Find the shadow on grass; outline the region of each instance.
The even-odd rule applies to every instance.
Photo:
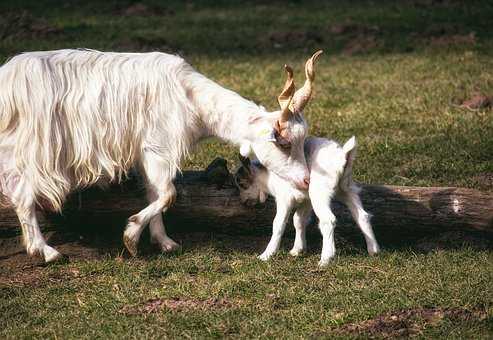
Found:
[[[435,251],[466,248],[477,250],[493,250],[493,234],[474,230],[470,223],[471,215],[466,211],[452,215],[446,205],[458,197],[454,188],[446,188],[433,194],[426,206],[414,200],[382,187],[368,195],[366,186],[363,192],[363,201],[369,212],[373,214],[373,224],[376,236],[383,250],[390,251],[412,251],[416,253],[426,253]],[[72,213],[62,216],[52,215],[48,219],[55,227],[44,233],[50,244],[72,259],[86,260],[107,257],[130,257],[123,246],[122,235],[127,216],[118,213],[98,215]],[[234,222],[224,220],[228,227],[222,226],[179,225],[168,219],[168,234],[183,247],[181,252],[170,256],[179,256],[184,253],[210,249],[223,254],[240,253],[254,256],[262,252],[270,238],[271,228],[265,225],[255,225],[250,228],[233,228]],[[345,209],[337,207],[338,226],[336,230],[336,247],[339,254],[345,255],[366,253],[366,247],[363,237]],[[10,230],[2,228],[0,234],[2,249],[0,256],[0,268],[6,268],[13,272],[25,267],[43,265],[39,259],[30,259],[26,254],[20,242],[20,237],[15,237]],[[159,254],[159,250],[149,242],[149,234],[147,230],[142,234],[139,246],[139,257],[152,259]],[[308,245],[310,254],[320,254],[321,238],[315,223],[308,227]],[[281,248],[289,251],[294,238],[293,227],[289,225]],[[261,211],[270,215],[273,211],[272,207]],[[259,213],[258,208],[252,208],[252,216]],[[489,228],[493,227],[493,217],[491,215]],[[264,216],[268,219],[273,216]]]

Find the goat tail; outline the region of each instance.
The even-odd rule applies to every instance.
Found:
[[[341,179],[340,184],[341,189],[346,190],[350,188],[353,184],[352,177],[352,173],[353,163],[356,157],[356,153],[357,145],[356,139],[353,135],[343,146],[342,148],[345,155],[346,161],[343,171]]]
[[[354,152],[357,145],[357,144],[355,136],[352,136],[343,146],[343,150],[346,155],[348,155],[349,152]]]

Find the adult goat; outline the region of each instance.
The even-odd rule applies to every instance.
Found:
[[[307,80],[304,87],[295,93],[294,86],[287,85],[279,98],[282,107],[281,111],[270,112],[232,91],[225,89],[196,71],[180,57],[161,53],[117,53],[88,50],[60,50],[24,53],[14,57],[0,68],[0,186],[3,202],[13,206],[20,220],[26,248],[29,255],[40,254],[46,262],[58,259],[62,254],[46,244],[38,225],[35,214],[36,203],[60,212],[66,196],[72,191],[105,180],[120,181],[133,166],[138,167],[145,179],[149,205],[128,219],[128,224],[124,232],[124,243],[131,254],[136,255],[138,241],[145,226],[149,224],[152,241],[158,244],[163,252],[179,247],[166,233],[161,213],[167,210],[172,203],[176,194],[173,181],[183,158],[189,154],[191,147],[203,138],[214,136],[239,146],[247,141],[259,160],[270,170],[300,188],[308,187],[309,179],[303,148],[308,126],[301,113],[311,94],[313,78],[313,64],[320,52],[315,53],[306,63]]]

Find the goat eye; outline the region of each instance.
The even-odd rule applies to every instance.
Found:
[[[276,141],[276,145],[280,147],[282,149],[286,151],[290,150],[291,148],[291,143],[286,139],[279,134],[277,134],[275,135]]]
[[[279,144],[279,145],[283,150],[287,150],[286,151],[291,149],[291,144],[289,143],[285,143],[283,144]]]
[[[276,144],[282,149],[286,151],[290,150],[291,148],[291,143],[282,137],[277,139],[277,143]]]

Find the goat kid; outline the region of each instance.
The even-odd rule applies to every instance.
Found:
[[[242,165],[235,174],[235,180],[240,191],[241,200],[245,203],[265,202],[269,193],[276,198],[276,215],[273,222],[273,233],[265,251],[258,257],[262,260],[266,261],[278,251],[287,220],[291,211],[295,209],[293,223],[296,231],[294,245],[289,254],[297,256],[306,251],[306,243],[305,232],[313,211],[319,219],[319,226],[323,239],[322,251],[319,266],[326,266],[335,255],[334,232],[336,219],[330,207],[331,200],[335,198],[346,205],[365,237],[368,253],[372,255],[378,253],[379,247],[370,223],[370,216],[364,209],[359,196],[360,188],[352,181],[352,168],[356,150],[356,142],[354,136],[341,147],[336,142],[323,138],[307,137],[305,141],[304,150],[310,174],[310,184],[308,190],[300,190],[264,167],[257,161],[250,162],[250,158],[239,155]]]
[[[314,77],[313,64],[322,51],[317,52],[306,62],[305,69],[307,78],[304,86],[297,91],[289,78],[278,100],[281,106],[281,111],[268,112],[262,107],[219,85],[196,71],[180,57],[162,53],[118,53],[89,50],[59,50],[23,53],[12,58],[0,68],[0,192],[3,203],[14,207],[20,221],[25,245],[29,255],[40,254],[47,263],[62,257],[57,250],[47,245],[39,228],[35,212],[36,203],[59,212],[66,197],[71,191],[104,181],[120,181],[132,167],[137,167],[145,179],[149,205],[129,219],[123,237],[125,245],[132,255],[136,255],[138,242],[143,229],[149,224],[151,239],[164,253],[178,248],[178,244],[167,236],[162,215],[174,201],[176,192],[173,182],[182,160],[201,139],[215,136],[225,141],[239,146],[248,141],[256,156],[268,169],[296,187],[308,188],[309,176],[303,149],[303,145],[307,132],[307,124],[301,113],[310,99]]]

